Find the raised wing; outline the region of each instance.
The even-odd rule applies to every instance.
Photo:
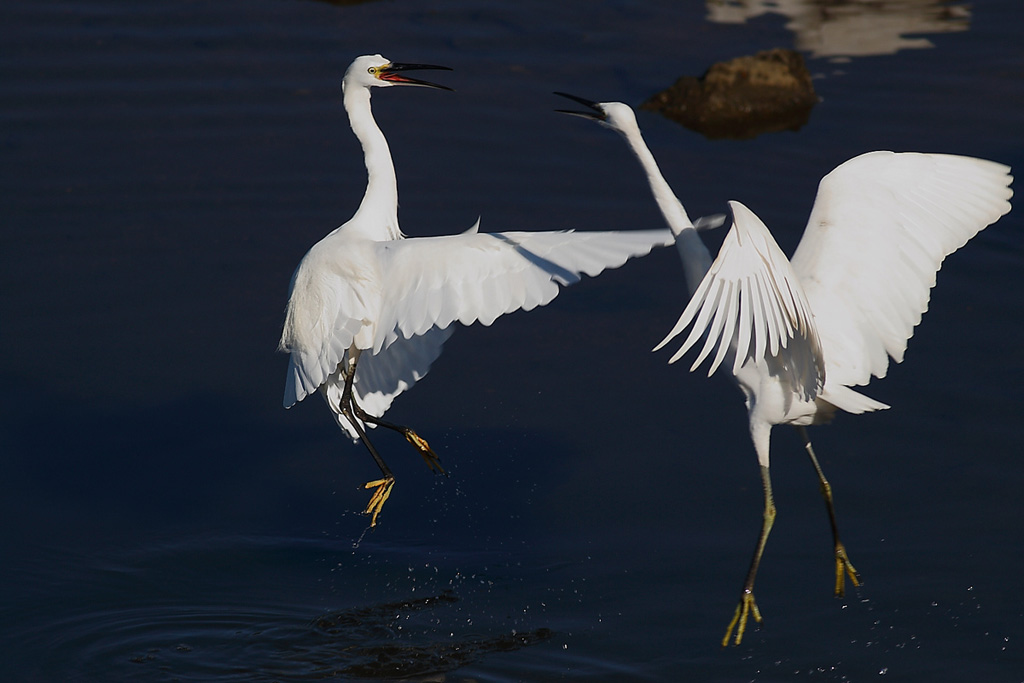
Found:
[[[800,392],[805,400],[814,399],[824,385],[824,364],[811,310],[790,264],[762,221],[740,202],[729,202],[733,215],[733,224],[716,258],[673,329],[654,350],[660,349],[692,324],[690,334],[669,361],[673,363],[704,337],[704,344],[692,366],[692,372],[714,351],[708,375],[712,375],[730,352],[733,375],[749,361],[764,366],[774,376],[785,375],[789,386]]]
[[[889,356],[901,363],[907,342],[926,309],[935,278],[944,258],[1010,210],[1010,169],[1002,164],[968,157],[879,151],[862,155],[844,163],[822,179],[806,230],[791,262],[810,303],[824,351],[829,382],[847,385],[865,385],[872,376],[885,377]]]
[[[381,314],[373,341],[375,353],[401,337],[407,338],[422,334],[434,326],[445,328],[457,320],[466,325],[476,322],[489,325],[500,315],[521,309],[528,310],[547,304],[557,295],[560,285],[566,286],[579,281],[582,274],[594,276],[606,269],[620,267],[630,258],[647,254],[656,246],[669,246],[674,241],[670,230],[649,231],[465,233],[458,235],[381,242],[376,245],[387,285]]]
[[[397,341],[423,335],[434,328],[444,329],[457,320],[467,325],[479,321],[488,326],[501,314],[546,304],[558,294],[559,286],[579,281],[581,274],[596,275],[605,269],[618,267],[631,257],[647,254],[652,248],[674,243],[670,230],[606,232],[528,232],[480,234],[476,226],[459,235],[378,242],[327,237],[312,248],[295,272],[280,348],[291,353],[283,403],[288,408],[327,382],[352,346],[364,350],[356,380],[363,376],[362,366]],[[419,371],[417,367],[393,367],[387,372],[404,376]]]

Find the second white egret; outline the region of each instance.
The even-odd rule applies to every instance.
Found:
[[[633,109],[619,102],[598,103],[565,94],[589,110],[563,112],[591,118],[622,134],[644,168],[652,193],[676,239],[692,297],[673,329],[655,349],[660,349],[690,326],[690,332],[670,363],[704,340],[691,371],[710,357],[709,377],[721,364],[730,370],[745,397],[751,436],[760,466],[764,495],[763,522],[740,599],[721,644],[740,643],[750,617],[762,621],[752,590],[763,551],[776,514],[769,471],[769,435],[774,424],[795,425],[819,479],[829,516],[834,543],[835,594],[842,597],[847,576],[857,586],[860,580],[839,537],[831,488],[820,467],[805,426],[829,422],[837,409],[856,414],[890,407],[849,388],[886,376],[889,357],[901,363],[908,342],[927,307],[943,259],[1010,210],[1011,180],[1008,166],[976,158],[938,154],[870,152],[846,161],[821,180],[805,231],[792,259],[787,259],[762,221],[742,203],[730,201],[733,223],[714,262],[642,138]]]

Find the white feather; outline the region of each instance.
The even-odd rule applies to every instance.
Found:
[[[578,282],[582,274],[594,275],[675,241],[669,230],[609,232],[554,232],[464,233],[458,235],[373,242],[334,233],[312,249],[297,271],[281,346],[291,352],[291,365],[286,385],[285,406],[293,405],[317,388],[335,372],[349,346],[372,352],[361,357],[360,366],[371,356],[382,353],[399,340],[420,336],[435,328],[446,329],[456,320],[468,325],[477,322],[488,325],[503,314],[547,304],[558,294],[558,284],[565,286]],[[409,367],[395,370],[408,376]]]
[[[709,369],[709,377],[732,350],[733,354],[731,372],[735,374],[748,363],[767,368],[771,358],[785,354],[786,385],[800,393],[803,400],[813,399],[824,385],[824,365],[821,348],[810,307],[803,293],[795,273],[763,222],[740,202],[729,202],[733,215],[733,224],[716,258],[673,329],[658,347],[664,345],[688,326],[693,325],[690,334],[670,362],[682,356],[700,337],[705,339],[704,346],[690,370],[696,369],[717,344],[718,349]]]
[[[907,342],[926,311],[936,274],[946,256],[963,246],[973,236],[1010,210],[1010,169],[1002,164],[968,157],[879,151],[865,154],[844,163],[822,179],[805,233],[791,261],[812,308],[825,354],[827,376],[832,383],[863,386],[872,376],[885,377],[889,357],[901,363]]]

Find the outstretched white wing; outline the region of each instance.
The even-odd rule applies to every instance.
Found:
[[[805,400],[812,400],[820,391],[824,382],[824,364],[811,310],[790,264],[763,222],[743,204],[734,201],[729,203],[733,216],[733,224],[716,258],[673,329],[654,350],[658,350],[692,324],[692,329],[681,347],[669,361],[674,362],[704,337],[704,344],[692,366],[692,372],[714,351],[708,375],[712,375],[729,353],[733,354],[731,371],[735,374],[749,361],[766,367],[773,376],[783,376],[789,386],[800,393]]]
[[[558,294],[559,287],[579,282],[581,274],[594,276],[606,269],[619,267],[630,258],[647,254],[655,247],[671,245],[674,241],[670,230],[609,232],[536,232],[468,233],[449,236],[401,240],[377,243],[380,263],[387,285],[373,343],[375,353],[398,339],[422,334],[434,326],[445,328],[455,321],[468,325],[478,321],[488,326],[500,315],[521,309],[528,310],[548,303]]]
[[[478,233],[474,229],[458,235],[377,242],[345,240],[340,247],[326,239],[317,244],[304,259],[296,273],[281,346],[291,354],[283,403],[287,408],[317,389],[334,375],[350,347],[362,349],[356,380],[363,384],[361,391],[380,394],[384,410],[394,397],[422,375],[437,356],[448,333],[436,336],[437,342],[402,345],[405,352],[386,353],[396,341],[415,339],[435,329],[446,330],[453,322],[490,324],[500,315],[520,309],[528,310],[552,301],[561,286],[576,283],[584,273],[592,276],[675,241],[669,230],[605,232],[540,232]],[[363,365],[379,368],[387,376],[405,379],[377,383],[384,389],[370,389],[363,379]]]
[[[822,179],[804,235],[791,261],[811,305],[826,360],[826,370],[830,384],[865,385],[872,376],[885,377],[889,356],[901,363],[908,340],[928,306],[931,288],[944,258],[1010,210],[1010,168],[994,162],[959,156],[878,151],[864,154],[842,164]]]

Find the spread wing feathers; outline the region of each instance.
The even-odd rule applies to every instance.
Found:
[[[400,339],[410,339],[436,328],[444,329],[457,320],[467,325],[479,321],[488,326],[500,315],[520,309],[528,310],[552,301],[561,286],[578,282],[582,274],[593,276],[674,241],[670,230],[603,232],[540,232],[478,233],[478,223],[467,232],[456,235],[377,242],[350,240],[338,245],[330,236],[313,247],[294,274],[280,349],[291,353],[284,397],[285,408],[301,400],[332,378],[351,347],[373,351],[361,355],[356,380],[363,381],[363,366]],[[409,376],[410,368],[396,368],[397,376]]]
[[[559,288],[579,281],[582,274],[594,276],[606,269],[620,267],[630,258],[647,254],[655,247],[673,244],[670,230],[593,232],[530,232],[474,233],[376,243],[384,279],[387,284],[373,342],[374,353],[400,338],[418,335],[435,326],[445,328],[457,320],[466,325],[478,321],[489,326],[498,316],[521,309],[528,310],[548,303],[557,295]]]
[[[931,288],[944,258],[1010,210],[1010,168],[990,161],[958,156],[877,151],[862,155],[844,163],[823,178],[803,237],[791,261],[815,314],[830,384],[865,385],[872,376],[885,377],[889,356],[901,363],[907,342],[928,306]]]
[[[734,222],[716,258],[673,329],[654,350],[658,350],[692,324],[690,334],[669,362],[675,362],[703,337],[705,342],[692,367],[692,372],[714,351],[708,375],[712,375],[729,353],[733,353],[731,370],[735,374],[749,361],[761,366],[773,375],[788,375],[789,384],[808,400],[817,396],[824,384],[824,363],[811,309],[793,270],[763,222],[740,202],[730,202]]]
[[[453,328],[442,329],[435,327],[423,334],[407,339],[401,338],[377,354],[362,353],[359,358],[353,388],[357,404],[372,416],[381,417],[389,409],[394,399],[427,374],[432,364],[441,354],[444,342],[452,335]],[[330,407],[339,426],[354,440],[358,440],[358,434],[346,418],[340,413],[339,408],[345,377],[343,361],[336,371],[321,388],[321,392]],[[376,425],[361,423],[364,430]]]
[[[295,273],[279,349],[290,353],[283,404],[287,408],[314,392],[329,379],[352,346],[359,340],[368,338],[372,330],[373,310],[379,307],[380,289],[372,285],[379,280],[370,273],[339,273],[328,267],[318,267],[317,251],[311,250]]]

